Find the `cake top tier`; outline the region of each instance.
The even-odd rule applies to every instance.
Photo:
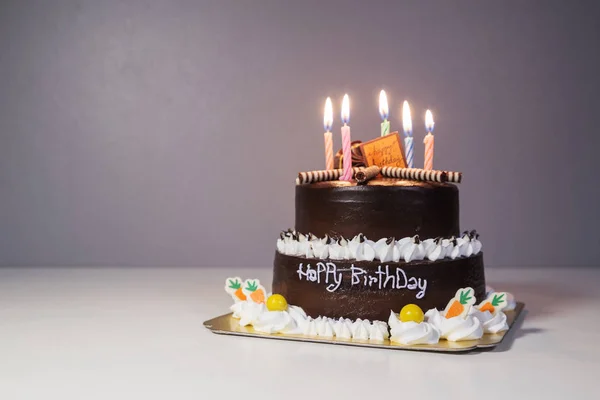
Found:
[[[392,237],[399,238],[416,235],[429,238],[459,235],[459,203],[458,188],[453,184],[433,182],[425,182],[387,178],[376,178],[360,186],[354,181],[343,181],[337,180],[296,185],[296,202],[295,229],[300,232],[310,232],[318,236],[331,235],[340,235],[349,239],[361,233],[373,240]]]

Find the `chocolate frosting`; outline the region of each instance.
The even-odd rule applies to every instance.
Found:
[[[390,310],[399,312],[404,305],[412,303],[420,306],[424,312],[432,308],[443,309],[459,288],[472,287],[478,302],[485,300],[485,283],[483,257],[482,253],[469,257],[462,257],[454,260],[446,259],[433,262],[426,260],[419,261],[382,263],[378,261],[324,261],[284,255],[276,252],[274,264],[273,285],[273,293],[282,294],[290,304],[302,307],[310,317],[325,316],[335,318],[343,317],[354,319],[387,320]],[[380,264],[384,270],[387,265],[391,270],[401,267],[408,277],[427,279],[427,288],[422,299],[417,299],[415,290],[391,288],[382,288],[359,284],[352,285],[350,268],[354,265],[372,273],[376,272]],[[317,269],[317,263],[334,262],[342,276],[341,285],[333,292],[328,291],[324,282],[317,283],[298,276],[298,267],[302,263],[305,268],[309,263],[313,269]]]
[[[357,185],[355,181],[347,182],[338,180],[306,184],[296,186],[296,203],[295,230],[302,232],[310,232],[320,237],[327,235],[333,236],[337,235],[349,238],[361,233],[374,240],[386,237],[401,238],[418,234],[422,237],[447,237],[459,235],[459,202],[458,189],[454,184],[402,180],[391,178],[377,178],[364,185]]]

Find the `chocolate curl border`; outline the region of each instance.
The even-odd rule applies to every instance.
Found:
[[[442,183],[448,181],[448,171],[431,170],[427,170],[415,168],[401,168],[384,166],[381,171],[382,175],[388,177],[411,180],[420,181],[438,182]],[[452,172],[452,174],[462,174]]]
[[[343,169],[334,169],[332,170],[320,170],[304,172],[299,173],[296,179],[296,185],[326,181],[331,181],[338,180],[343,173]],[[366,169],[363,167],[354,167],[353,170],[353,177],[360,171]]]
[[[360,184],[365,184],[370,180],[374,178],[380,173],[380,169],[378,166],[374,165],[356,172],[355,174],[355,178],[359,185]]]

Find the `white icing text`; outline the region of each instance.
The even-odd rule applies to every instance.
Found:
[[[306,280],[318,284],[325,283],[327,291],[332,292],[336,291],[341,285],[343,280],[342,272],[350,272],[346,275],[350,281],[351,286],[359,285],[379,289],[391,289],[417,291],[415,295],[416,299],[422,299],[425,295],[427,288],[427,280],[422,278],[413,277],[409,277],[403,269],[398,267],[392,267],[379,265],[376,271],[370,272],[353,264],[349,269],[338,269],[336,264],[332,262],[317,262],[314,268],[310,263],[300,263],[296,272],[300,280]]]

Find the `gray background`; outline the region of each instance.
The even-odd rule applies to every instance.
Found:
[[[392,129],[400,129],[400,102],[410,100],[415,114],[416,165],[422,165],[423,113],[430,106],[437,121],[435,166],[466,173],[461,189],[461,226],[482,232],[487,265],[598,265],[600,242],[597,234],[599,193],[597,164],[599,139],[597,124],[600,63],[599,12],[594,2],[516,1],[127,1],[1,1],[0,11],[0,265],[143,265],[250,266],[271,265],[277,233],[293,224],[293,182],[297,171],[323,167],[322,110],[326,95],[335,99],[335,146],[339,148],[339,109],[343,93],[351,95],[351,126],[354,139],[367,140],[378,135],[377,94],[384,87],[390,96]]]

